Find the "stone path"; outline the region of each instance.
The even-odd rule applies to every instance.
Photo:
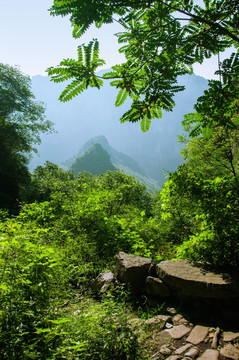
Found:
[[[239,360],[239,332],[223,331],[223,329],[213,328],[191,323],[180,314],[177,314],[174,309],[169,309],[170,314],[167,316],[159,315],[146,321],[145,324],[150,327],[150,335],[145,341],[145,347],[150,354],[150,360],[223,360],[227,359]]]

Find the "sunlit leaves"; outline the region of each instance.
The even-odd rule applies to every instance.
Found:
[[[116,19],[122,26],[122,30],[116,35],[121,46],[119,52],[125,55],[126,61],[122,66],[118,65],[103,78],[113,80],[110,84],[120,90],[116,99],[116,106],[122,105],[128,97],[132,99],[131,109],[124,114],[121,120],[133,122],[142,120],[142,128],[147,129],[153,116],[151,109],[154,108],[171,111],[174,105],[173,96],[178,91],[182,91],[183,87],[177,87],[177,77],[192,72],[192,65],[197,62],[201,63],[211,56],[232,46],[237,47],[239,43],[237,17],[239,4],[236,0],[205,0],[200,3],[192,0],[173,1],[167,2],[151,0],[147,1],[121,0],[116,2],[96,0],[79,1],[73,0],[55,0],[51,10],[52,15],[71,15],[70,19],[74,29],[72,35],[79,38],[93,23],[99,28],[102,24],[112,22]],[[81,82],[82,86],[77,87],[77,75],[74,75],[76,82],[63,95],[63,99],[69,99],[71,94],[77,94],[86,89],[89,76],[89,72],[84,72],[79,67],[77,71],[82,75]],[[94,76],[95,87],[100,85]],[[147,109],[145,110],[144,100],[147,104]],[[141,109],[143,114],[138,114]]]
[[[51,67],[47,70],[52,79],[55,83],[66,81],[73,79],[71,83],[67,85],[64,91],[60,95],[59,99],[64,102],[70,100],[81,93],[89,87],[95,87],[99,89],[103,84],[103,80],[96,76],[95,72],[98,67],[102,66],[105,62],[101,59],[99,59],[99,45],[98,41],[94,39],[87,45],[83,45],[78,48],[78,60],[70,59],[66,59],[60,62],[59,66],[55,68]]]

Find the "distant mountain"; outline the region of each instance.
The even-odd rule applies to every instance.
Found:
[[[126,101],[124,105],[118,108],[113,105],[118,91],[106,83],[100,91],[96,89],[89,89],[78,97],[67,103],[59,103],[58,98],[65,85],[52,83],[49,78],[35,75],[32,79],[32,89],[37,99],[43,101],[46,105],[46,115],[48,119],[54,122],[57,133],[42,136],[42,143],[39,147],[39,156],[34,156],[30,165],[31,170],[42,164],[47,160],[59,164],[70,158],[91,138],[102,135],[106,137],[116,151],[126,154],[131,158],[137,161],[138,165],[147,176],[153,178],[161,185],[164,181],[163,169],[174,171],[183,160],[180,155],[181,145],[177,143],[177,137],[181,132],[181,122],[185,113],[193,112],[193,105],[197,99],[207,87],[207,82],[204,78],[193,75],[187,75],[179,78],[179,84],[186,85],[186,91],[175,94],[175,101],[176,105],[173,112],[169,113],[164,112],[162,119],[153,119],[150,130],[146,133],[142,133],[139,123],[119,123],[119,117],[130,107],[130,101]]]
[[[87,171],[91,173],[93,175],[99,175],[104,173],[108,170],[112,171],[116,170],[115,166],[111,162],[109,153],[99,144],[94,142],[84,154],[76,158],[74,162],[71,165],[69,169],[71,171],[77,176],[78,173],[82,171]]]
[[[105,136],[100,135],[102,136],[97,136],[92,138],[86,142],[75,157],[63,163],[64,165],[68,165],[69,167],[69,163],[72,163],[74,159],[80,156],[86,152],[92,144],[97,144],[95,143],[101,144],[102,147],[110,154],[110,158],[111,160],[117,168],[121,166],[127,167],[143,176],[145,176],[145,174],[136,161],[129,156],[123,153],[116,150],[111,146],[110,146],[108,141]]]
[[[104,173],[108,170],[113,170],[117,169],[129,175],[133,176],[145,184],[149,191],[153,192],[160,189],[159,185],[156,181],[149,177],[147,177],[136,161],[123,153],[119,152],[112,147],[104,136],[99,136],[91,139],[85,143],[76,156],[68,160],[61,164],[62,167],[73,172],[76,176],[78,172],[83,170],[91,172],[93,175],[98,174]]]

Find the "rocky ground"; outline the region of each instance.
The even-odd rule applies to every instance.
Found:
[[[144,321],[134,318],[132,321],[138,330],[144,328],[145,331],[140,332],[140,340],[151,360],[190,360],[194,359],[201,360],[219,360],[230,359],[239,360],[239,332],[225,331],[222,329],[192,323],[180,314],[178,314],[174,308],[170,308],[167,315],[159,315]]]

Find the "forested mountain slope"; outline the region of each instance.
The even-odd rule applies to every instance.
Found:
[[[35,156],[31,163],[31,170],[47,160],[59,164],[74,156],[86,141],[93,137],[101,135],[105,136],[115,149],[128,155],[136,160],[147,176],[152,177],[162,184],[164,180],[162,169],[173,171],[183,161],[179,154],[180,148],[176,136],[180,134],[183,115],[191,111],[197,98],[207,86],[207,82],[204,78],[193,75],[186,75],[179,80],[187,87],[184,92],[176,94],[175,99],[176,105],[172,113],[163,113],[163,118],[152,120],[150,132],[142,133],[140,124],[120,123],[119,119],[129,106],[129,101],[119,108],[113,106],[117,91],[107,83],[100,91],[96,89],[90,89],[68,103],[59,103],[58,98],[65,85],[52,83],[48,77],[36,76],[32,77],[32,88],[36,98],[44,102],[47,108],[46,113],[47,117],[55,123],[56,133],[42,137],[42,143],[39,149],[40,156]]]
[[[134,159],[127,155],[123,153],[116,150],[112,147],[104,136],[98,136],[92,138],[84,144],[80,150],[77,155],[61,164],[64,169],[72,171],[76,176],[79,171],[89,171],[92,175],[98,174],[102,174],[109,170],[113,170],[117,169],[120,170],[126,174],[133,176],[145,184],[147,188],[147,190],[153,193],[160,188],[159,184],[153,179],[147,176]]]

